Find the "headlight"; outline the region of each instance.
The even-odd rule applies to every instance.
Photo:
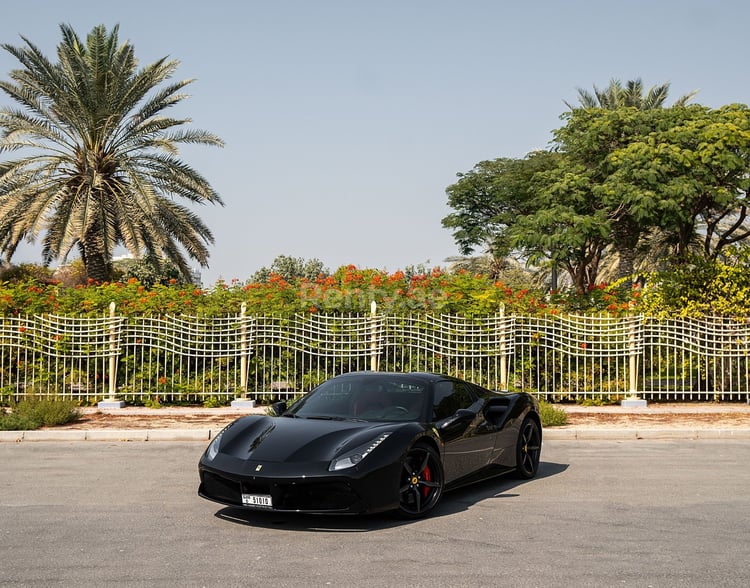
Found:
[[[356,466],[392,433],[386,432],[369,442],[360,446],[353,450],[333,460],[329,466],[329,471],[336,471]]]
[[[220,445],[224,430],[213,439],[206,450],[206,457],[208,461],[212,461],[216,456],[219,452]]]

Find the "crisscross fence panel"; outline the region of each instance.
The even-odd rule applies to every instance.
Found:
[[[123,383],[118,390],[127,397],[159,396],[164,399],[198,400],[213,396],[219,397],[235,394],[245,383],[242,375],[248,352],[248,327],[252,325],[252,320],[240,315],[212,318],[183,316],[159,316],[131,317],[123,334],[123,351],[118,378]]]
[[[0,389],[6,395],[39,394],[46,395],[53,391],[55,395],[81,398],[102,396],[112,392],[110,376],[116,369],[116,361],[120,355],[124,317],[109,316],[100,318],[92,318],[47,315],[35,317],[23,316],[0,317]]]
[[[381,348],[374,342],[382,324],[382,317],[362,315],[334,315],[298,314],[290,317],[272,316],[259,316],[254,318],[249,371],[253,389],[265,397],[289,397],[311,389],[329,377],[345,372],[371,369],[372,357]]]
[[[750,399],[750,320],[741,320],[722,317],[714,317],[705,319],[682,319],[644,320],[643,331],[644,350],[639,380],[644,395],[650,398],[685,399],[699,400]]]
[[[379,369],[398,371],[425,371],[456,375],[492,389],[502,389],[507,381],[508,362],[513,352],[513,345],[508,342],[514,330],[515,318],[500,314],[476,318],[449,315],[433,316],[429,315],[389,316],[384,317],[382,331],[378,332]]]
[[[540,317],[518,317],[514,324],[513,342],[514,353],[512,387],[525,390],[537,390],[547,398],[562,399],[621,396],[637,390],[637,365],[643,351],[642,317],[637,316],[618,318],[602,315],[551,315]]]
[[[47,315],[0,317],[0,395],[13,398],[26,394],[67,396],[90,402],[109,396],[142,403],[154,398],[172,402],[224,402],[239,396],[266,400],[292,397],[305,392],[333,375],[355,370],[428,371],[457,375],[492,389],[528,390],[550,400],[613,399],[636,393],[647,399],[676,400],[737,400],[750,398],[750,321],[720,317],[700,319],[659,319],[641,316],[559,315],[534,316],[497,314],[482,317],[382,314],[373,306],[371,314],[267,316],[248,314],[244,305],[236,315],[216,317],[178,315],[120,317],[111,306],[109,314],[98,318]]]

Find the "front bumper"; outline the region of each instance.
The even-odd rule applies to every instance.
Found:
[[[400,464],[391,464],[372,471],[361,472],[354,468],[348,473],[320,471],[308,464],[299,468],[289,468],[290,464],[260,464],[259,471],[265,471],[264,475],[244,472],[245,468],[219,468],[201,462],[199,466],[200,483],[198,494],[203,498],[234,507],[257,509],[259,507],[243,505],[243,494],[271,496],[272,506],[262,510],[323,514],[360,514],[398,509]],[[304,473],[289,470],[304,469]],[[327,464],[320,464],[320,469]]]

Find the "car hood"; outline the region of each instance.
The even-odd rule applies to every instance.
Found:
[[[221,452],[237,458],[271,462],[296,462],[329,461],[339,455],[370,441],[384,431],[393,430],[393,424],[376,423],[346,420],[325,420],[317,419],[261,416],[255,417],[240,418],[224,431],[221,446]]]

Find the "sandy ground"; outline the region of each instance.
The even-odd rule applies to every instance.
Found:
[[[750,428],[750,405],[743,403],[722,404],[712,403],[692,403],[688,404],[655,404],[642,408],[626,408],[618,406],[596,407],[565,405],[559,406],[568,413],[568,423],[565,427],[630,428]],[[85,408],[79,421],[57,428],[78,429],[163,429],[175,428],[184,429],[204,428],[217,429],[246,414],[264,414],[267,408],[239,409],[223,408],[211,409],[183,407],[177,408],[168,407],[157,409],[147,409],[139,407],[127,407],[120,409],[100,410],[96,408]]]

